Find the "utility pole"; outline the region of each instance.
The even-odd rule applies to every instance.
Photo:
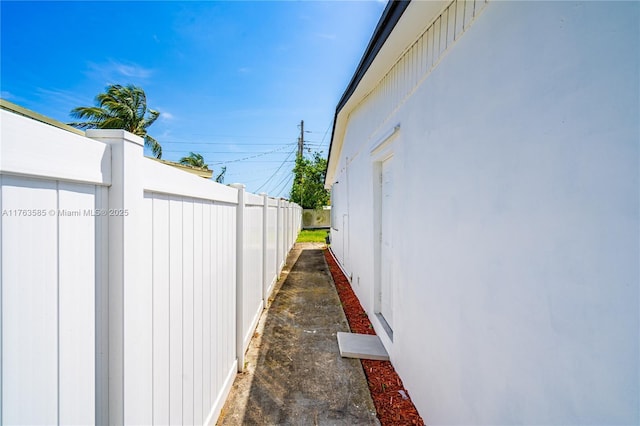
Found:
[[[298,157],[302,157],[303,156],[304,142],[304,122],[305,121],[301,120],[300,127],[300,136],[298,142]]]

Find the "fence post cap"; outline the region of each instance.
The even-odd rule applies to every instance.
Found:
[[[119,129],[88,129],[84,132],[88,138],[105,142],[112,142],[121,140],[134,143],[140,146],[144,146],[144,138],[133,134],[127,131]]]
[[[246,187],[246,185],[245,184],[237,183],[232,183],[234,184],[230,184],[230,188],[231,187],[238,189],[245,189]]]

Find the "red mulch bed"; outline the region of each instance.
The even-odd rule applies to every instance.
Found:
[[[361,360],[379,420],[383,426],[390,425],[424,425],[425,423],[418,413],[394,368],[389,361]],[[346,278],[328,250],[325,250],[325,257],[334,281],[335,285],[352,332],[356,333],[376,335],[376,334],[370,321]]]

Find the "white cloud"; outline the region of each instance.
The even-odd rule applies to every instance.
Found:
[[[110,60],[108,62],[99,64],[91,62],[87,64],[88,68],[87,75],[103,84],[111,84],[118,83],[127,84],[129,81],[122,82],[123,77],[139,81],[144,81],[152,75],[153,70],[131,62],[126,62]]]
[[[0,97],[8,100],[14,98],[14,95],[7,91],[0,91]]]
[[[85,98],[81,96],[76,92],[53,88],[43,88],[39,87],[34,90],[41,96],[41,98],[51,104],[64,105],[70,106],[68,109],[78,106],[85,106],[93,103],[93,98]]]
[[[172,120],[176,117],[174,115],[170,113],[160,109],[159,108],[160,114],[159,118],[168,121],[168,120]]]
[[[251,72],[251,69],[247,67],[242,67],[238,69],[238,72],[241,74],[247,74]]]
[[[151,70],[135,65],[118,64],[116,67],[117,72],[118,72],[124,76],[128,77],[141,78],[148,78],[151,74]]]

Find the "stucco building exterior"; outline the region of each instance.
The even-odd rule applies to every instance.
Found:
[[[426,424],[640,424],[639,361],[639,75],[640,3],[632,2],[455,1],[389,2],[349,86],[338,103],[325,185],[332,190],[332,247]]]

